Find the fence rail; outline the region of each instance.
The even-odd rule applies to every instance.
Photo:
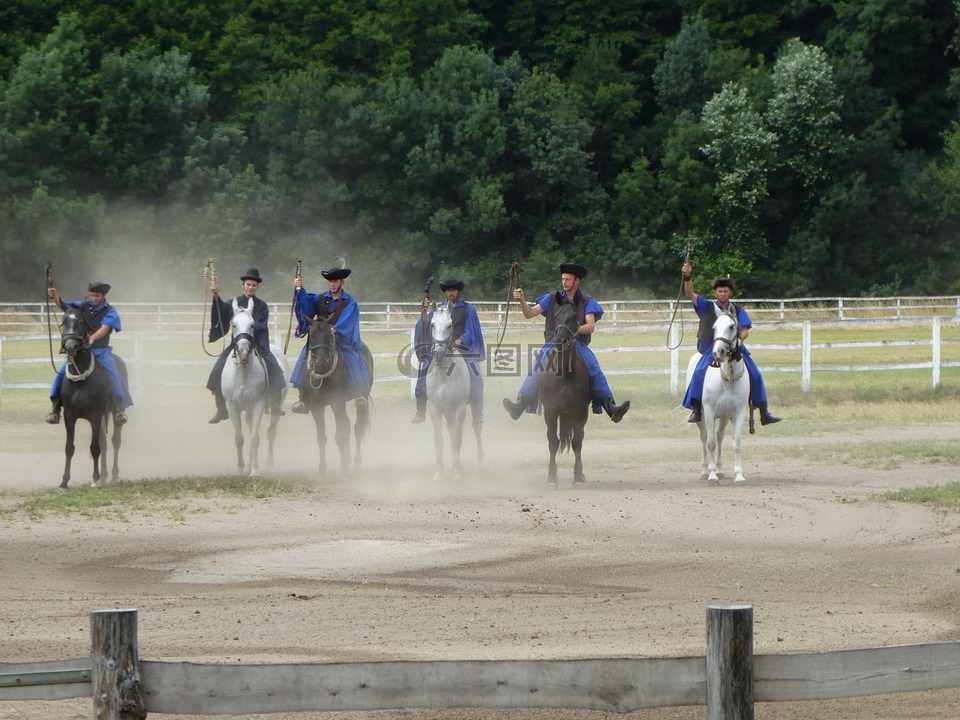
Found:
[[[884,322],[936,318],[960,320],[960,296],[938,296],[934,297],[753,299],[739,301],[749,312],[754,323],[798,324],[804,322]],[[115,305],[122,315],[125,331],[149,331],[171,335],[178,334],[197,335],[202,326],[209,327],[208,307],[200,303],[119,303]],[[676,300],[605,300],[602,328],[610,330],[623,328],[666,327],[678,309]],[[420,302],[362,302],[360,315],[362,332],[409,330],[420,317]],[[48,305],[42,302],[0,303],[0,335],[46,333]],[[495,327],[502,323],[506,312],[505,302],[477,301],[472,303],[477,309],[484,327]],[[286,333],[290,316],[277,310],[289,308],[289,299],[268,300],[274,309],[270,327],[273,333]],[[680,311],[691,312],[688,300],[680,302]],[[55,316],[51,320],[55,328],[60,313],[54,310]]]
[[[960,688],[960,642],[929,643],[790,655],[753,655],[753,614],[751,606],[716,607],[708,606],[706,656],[671,658],[599,658],[568,660],[470,660],[236,665],[140,660],[137,645],[136,610],[107,610],[91,613],[91,658],[24,664],[0,664],[0,701],[30,701],[93,697],[97,718],[112,720],[129,717],[118,709],[140,706],[147,712],[186,715],[235,715],[322,711],[365,711],[412,708],[571,708],[626,713],[641,709],[687,705],[707,705],[707,720],[752,719],[754,702],[808,701]]]

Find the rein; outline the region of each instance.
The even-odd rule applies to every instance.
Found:
[[[318,345],[309,348],[308,352],[309,356],[308,364],[310,385],[312,389],[319,390],[322,386],[325,380],[333,375],[338,368],[340,361],[340,353],[334,342],[331,352],[332,352],[333,359],[330,368],[324,372],[319,372],[315,369],[317,364],[314,356],[313,351],[322,346]]]
[[[69,358],[66,366],[65,375],[70,381],[79,382],[86,380],[94,372],[96,365],[95,355],[91,351],[90,356],[90,363],[87,369],[82,372],[77,368],[74,357]]]

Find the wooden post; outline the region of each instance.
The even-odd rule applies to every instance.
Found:
[[[147,714],[142,691],[137,644],[137,609],[95,611],[91,613],[91,654],[94,713],[95,720],[144,720]]]
[[[707,720],[754,720],[753,683],[753,608],[749,606],[737,606],[725,607],[707,606],[707,645],[706,666],[707,688]]]

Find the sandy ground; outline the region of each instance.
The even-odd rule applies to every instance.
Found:
[[[316,480],[312,421],[296,416],[283,417],[273,477],[312,481],[312,492],[254,500],[190,498],[147,513],[130,510],[118,519],[49,515],[33,521],[21,513],[0,519],[0,662],[23,662],[87,656],[91,610],[137,607],[141,658],[224,663],[422,659],[527,659],[614,656],[649,657],[704,655],[706,606],[747,603],[755,608],[755,652],[783,654],[960,639],[960,515],[881,499],[882,491],[956,479],[957,467],[941,464],[838,466],[777,456],[777,446],[840,444],[882,438],[884,434],[791,437],[790,422],[763,429],[745,443],[746,486],[709,487],[699,479],[699,443],[680,415],[671,437],[646,438],[642,413],[632,412],[619,427],[595,416],[587,426],[586,485],[571,487],[571,458],[562,459],[560,489],[546,487],[543,421],[531,416],[513,425],[491,399],[485,431],[486,461],[478,467],[472,436],[465,441],[463,482],[434,481],[431,430],[408,424],[412,406],[379,408],[361,472]],[[120,465],[125,480],[231,472],[233,464],[232,432],[205,424],[213,404],[203,403],[188,414],[133,408]],[[57,486],[62,468],[62,429],[48,428],[40,421],[26,427],[0,422],[1,505],[16,503],[21,490]],[[757,718],[952,719],[960,717],[960,690],[813,703],[757,704]],[[265,717],[576,720],[621,717],[604,712],[554,711],[411,710],[370,713],[324,713]],[[0,720],[78,719],[92,716],[89,700],[0,704]],[[703,718],[705,707],[634,712],[630,717],[654,720]],[[77,453],[71,492],[88,492],[89,461],[83,448]],[[902,437],[960,436],[960,424],[911,429]]]

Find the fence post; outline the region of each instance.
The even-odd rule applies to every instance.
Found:
[[[707,606],[707,644],[706,667],[707,691],[707,720],[754,720],[753,682],[753,606],[733,606],[727,607]]]
[[[938,316],[934,316],[932,326],[932,358],[933,376],[932,381],[934,390],[940,387],[941,355],[941,318]]]
[[[96,610],[90,614],[91,636],[91,657],[94,715],[97,720],[144,720],[147,715],[142,689],[137,642],[137,609]]]
[[[809,392],[811,385],[811,369],[812,365],[811,356],[811,325],[810,321],[804,321],[802,325],[801,360],[802,392]]]

